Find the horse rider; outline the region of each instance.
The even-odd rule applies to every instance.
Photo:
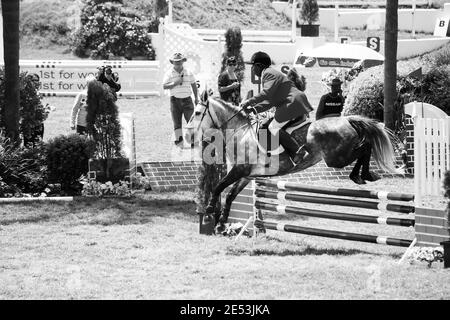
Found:
[[[294,83],[290,80],[281,72],[271,67],[272,61],[270,57],[267,53],[259,51],[253,54],[251,58],[252,71],[256,75],[261,78],[262,89],[260,93],[242,102],[240,105],[247,113],[254,111],[258,113],[266,111],[273,107],[277,108],[275,114],[268,128],[271,134],[275,136],[278,134],[280,143],[288,153],[292,161],[296,163],[303,157],[303,153],[299,152],[301,147],[296,140],[283,129],[288,122],[301,116],[306,120],[307,115],[313,110],[305,94],[296,87]]]
[[[327,117],[337,117],[341,116],[341,112],[342,112],[345,101],[345,99],[342,95],[341,85],[342,81],[338,78],[334,78],[331,83],[331,92],[326,94],[321,97],[316,113],[316,120],[318,120]]]

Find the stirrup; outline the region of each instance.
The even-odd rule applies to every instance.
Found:
[[[303,159],[307,152],[300,147],[297,151],[295,155],[292,157],[290,157],[291,160],[295,167],[296,164],[297,165],[298,162]]]

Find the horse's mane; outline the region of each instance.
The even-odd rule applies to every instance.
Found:
[[[227,121],[229,117],[233,116],[234,114],[239,113],[234,117],[240,119],[243,121],[247,121],[247,116],[245,112],[244,111],[240,111],[239,107],[229,102],[227,102],[223,100],[219,97],[210,97],[210,99],[214,101],[222,108],[230,112],[230,114],[226,116],[228,116],[228,118],[220,119],[222,121]]]

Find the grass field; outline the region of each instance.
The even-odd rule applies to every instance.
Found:
[[[31,205],[3,205],[0,209],[0,241],[2,245],[0,264],[0,299],[346,299],[450,299],[450,274],[439,264],[433,264],[431,270],[423,263],[396,265],[406,248],[392,247],[268,231],[266,235],[259,238],[253,243],[252,239],[242,238],[235,244],[231,238],[199,235],[192,192],[164,193],[147,192],[129,200],[113,199],[87,199],[76,203]],[[264,219],[276,219],[286,222],[333,229],[410,238],[414,235],[412,229],[337,222],[330,219],[315,223],[313,218],[302,220],[295,216],[277,217],[268,214]],[[410,191],[413,181],[384,179],[372,184],[371,188]],[[349,183],[340,182],[340,187],[349,187]],[[360,212],[360,209],[348,209],[352,212]],[[330,182],[320,182],[326,186]]]

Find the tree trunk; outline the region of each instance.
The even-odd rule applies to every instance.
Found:
[[[397,50],[398,16],[398,0],[386,0],[386,11],[385,34],[385,46],[384,53],[385,57],[384,66],[384,122],[386,127],[390,129],[394,129],[395,123],[395,110],[394,106],[397,96],[396,87],[397,65]]]
[[[19,126],[19,112],[20,100],[19,77],[19,15],[20,11],[19,0],[1,0],[3,21],[4,62],[5,70],[5,105],[3,111],[3,118],[5,129],[5,133],[8,138],[17,145],[20,145]]]

